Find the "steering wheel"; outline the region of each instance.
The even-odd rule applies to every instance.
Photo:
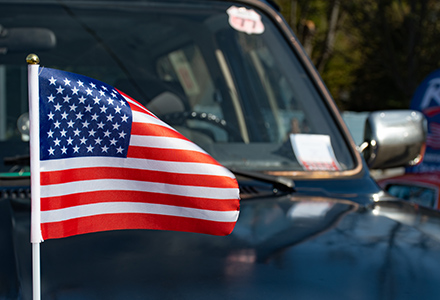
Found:
[[[167,123],[167,124],[172,125],[181,126],[185,126],[185,122],[188,120],[196,120],[206,122],[215,126],[227,132],[228,136],[228,140],[234,141],[244,142],[238,130],[229,125],[226,120],[222,119],[215,115],[210,113],[191,111],[185,111],[183,112],[176,112],[162,115],[158,117]],[[192,129],[198,129],[196,128],[189,128]]]

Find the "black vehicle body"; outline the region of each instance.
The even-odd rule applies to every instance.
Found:
[[[122,230],[81,235],[62,239],[48,240],[41,244],[41,277],[42,299],[413,299],[437,299],[440,295],[440,213],[398,200],[385,194],[370,176],[367,164],[356,148],[327,89],[291,31],[270,3],[249,0],[231,2],[219,1],[160,1],[152,4],[148,1],[118,2],[47,1],[33,2],[0,1],[0,24],[10,31],[12,22],[23,22],[23,28],[29,28],[27,10],[35,9],[36,19],[48,9],[65,13],[66,22],[74,19],[77,27],[69,27],[69,39],[81,41],[78,32],[83,31],[114,60],[122,74],[131,66],[122,63],[123,52],[115,53],[79,12],[103,8],[106,17],[114,19],[114,38],[130,34],[121,31],[120,24],[132,22],[129,16],[144,11],[161,12],[166,4],[175,8],[172,14],[190,14],[194,24],[172,19],[183,30],[200,30],[200,46],[210,47],[204,39],[207,29],[196,25],[211,8],[220,11],[231,6],[243,6],[263,16],[267,33],[272,30],[290,52],[282,52],[295,58],[303,70],[302,77],[307,79],[311,97],[320,103],[311,108],[318,118],[326,119],[327,134],[332,136],[333,148],[342,168],[337,171],[304,171],[298,164],[287,161],[281,167],[274,163],[286,159],[267,151],[268,163],[262,163],[255,149],[271,149],[265,138],[271,140],[271,133],[283,135],[265,123],[266,134],[259,128],[239,131],[245,142],[236,142],[233,137],[222,140],[224,135],[212,130],[221,142],[209,144],[201,140],[201,146],[227,167],[236,172],[241,198],[240,215],[234,231],[229,236],[221,237],[192,233],[146,230]],[[0,179],[0,299],[32,299],[32,259],[30,239],[30,186],[25,159],[15,156],[28,154],[27,143],[15,138],[1,140],[1,154],[12,166],[3,167]],[[52,45],[50,34],[38,32],[48,40],[39,44],[31,39],[26,43],[16,46],[9,40],[9,53],[0,54],[0,65],[16,65],[21,56],[25,70],[25,56],[32,51],[40,52],[41,64],[68,69],[106,81],[111,77],[90,48],[79,48],[75,57],[51,54]],[[233,76],[224,76],[245,87],[246,68],[238,67],[244,61],[232,56],[226,59],[217,51],[206,59],[221,61],[219,69],[210,69],[211,74],[225,74],[225,66],[229,64]],[[157,55],[144,43],[160,39],[150,33],[150,40],[130,40],[134,53],[150,49],[137,57]],[[245,49],[255,44],[246,40],[253,35],[240,33],[239,43]],[[90,54],[97,65],[74,69]],[[247,122],[260,122],[245,117],[240,121],[227,120],[238,128]],[[5,73],[10,83],[20,71],[11,67]],[[142,96],[142,89],[128,88],[127,93],[137,99]],[[251,96],[255,87],[249,86],[239,91],[240,97]],[[220,41],[233,44],[226,33],[219,37],[217,48],[222,49]],[[176,35],[158,51],[186,37]],[[219,77],[211,80],[221,87],[231,83]],[[158,58],[164,68],[177,57],[171,56],[169,60]],[[22,90],[15,87],[7,91],[5,99]],[[173,114],[163,118],[179,127],[183,122],[173,123]],[[217,99],[226,95],[215,90],[213,98]],[[0,49],[8,47],[8,42],[0,39]],[[284,140],[280,138],[276,145],[283,150]],[[210,29],[223,26],[213,20]],[[248,102],[258,110],[263,104]],[[261,61],[254,55],[248,64]],[[257,148],[245,148],[255,140]],[[224,52],[240,51],[225,47]],[[210,128],[204,125],[199,131],[204,132]],[[158,21],[167,20],[158,13]],[[231,148],[221,148],[225,144],[232,144]],[[230,98],[235,98],[229,85]],[[184,90],[188,96],[196,92]],[[60,41],[67,36],[56,36]]]

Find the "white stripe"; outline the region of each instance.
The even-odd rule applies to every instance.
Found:
[[[182,139],[167,137],[160,137],[163,139],[175,139],[172,143],[174,145],[167,147],[164,146],[164,148],[169,148],[173,147],[177,149],[181,148],[177,147],[179,142],[186,146],[190,150],[206,153],[204,150],[194,143],[186,140],[186,138],[182,135],[175,129],[159,119],[145,113],[140,112],[136,111],[132,111],[133,117],[133,122],[145,124],[153,124],[161,126],[170,129],[182,137]],[[145,143],[140,141],[140,137],[147,138],[147,136],[142,136],[132,135],[130,141],[130,145],[138,146],[155,147],[150,145],[146,141]],[[154,137],[148,136],[150,138]],[[181,149],[186,149],[185,147]]]
[[[144,107],[144,106],[137,102],[132,100],[132,99],[121,94],[122,98],[123,96],[125,100],[130,103],[138,107],[143,110],[152,114],[153,115],[155,115]]]
[[[142,123],[149,124],[153,124],[165,127],[179,134],[182,134],[177,131],[177,130],[158,118],[152,113],[146,109],[146,108],[130,99],[124,96],[125,99],[130,103],[140,108],[145,111],[150,113],[150,114],[132,110],[132,122]],[[183,134],[182,137],[184,137]]]
[[[100,203],[90,204],[54,210],[41,212],[41,217],[42,223],[57,222],[78,218],[106,214],[129,213],[140,213],[173,216],[193,218],[211,221],[224,222],[233,222],[237,221],[239,213],[238,211],[216,211],[192,208],[181,207],[166,205],[145,203],[125,202],[106,202]]]
[[[132,111],[133,120],[132,121],[133,123],[150,124],[158,125],[164,127],[173,131],[178,135],[182,137],[183,138],[181,139],[186,141],[186,137],[174,128],[169,125],[161,120],[148,114],[136,111]],[[205,154],[206,152],[199,147],[199,146],[194,143],[193,144],[201,150],[198,151],[203,151]],[[135,124],[132,125],[135,126]]]
[[[191,186],[168,184],[153,182],[135,181],[120,179],[99,179],[95,180],[91,180],[41,186],[41,197],[54,197],[87,192],[110,190],[117,191],[125,190],[134,191],[149,192],[182,196],[195,197],[211,199],[239,199],[239,193],[237,188],[218,188],[198,186]]]
[[[156,136],[150,136],[132,135],[130,141],[130,145],[135,146],[168,149],[187,150],[194,151],[206,154],[208,154],[198,146],[193,143],[189,141],[177,138],[170,137]]]
[[[223,176],[234,178],[235,177],[229,170],[222,166],[204,163],[182,162],[161,161],[144,159],[132,158],[102,157],[92,157],[79,157],[62,159],[44,160],[40,162],[41,171],[49,172],[50,171],[57,171],[71,169],[109,167],[114,167],[134,169],[157,171],[168,172],[180,174],[191,174]]]
[[[132,111],[132,116],[133,118],[132,122],[148,124],[153,124],[165,127],[174,131],[177,132],[175,129],[166,123],[152,116],[145,113],[140,112],[136,111]]]

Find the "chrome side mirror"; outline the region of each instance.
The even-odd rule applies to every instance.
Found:
[[[382,169],[415,165],[420,162],[423,157],[427,132],[427,123],[425,117],[421,112],[410,110],[392,110],[388,111],[380,111],[371,113],[366,121],[364,135],[364,143],[358,148],[363,154],[370,169]]]

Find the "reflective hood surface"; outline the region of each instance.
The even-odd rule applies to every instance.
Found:
[[[41,244],[42,299],[286,299],[437,299],[440,289],[438,283],[440,252],[440,239],[427,229],[430,224],[435,227],[438,216],[424,213],[411,206],[402,211],[401,203],[387,202],[370,208],[360,207],[350,201],[317,197],[302,198],[286,196],[242,201],[241,213],[236,227],[230,236],[220,237],[189,233],[158,231],[118,231],[97,233],[56,240],[49,240]],[[11,228],[18,272],[16,285],[0,286],[0,299],[15,299],[7,295],[18,295],[24,299],[31,299],[31,248],[29,242],[29,214],[15,203],[13,210],[14,222]],[[0,278],[4,278],[6,269],[2,269]]]

